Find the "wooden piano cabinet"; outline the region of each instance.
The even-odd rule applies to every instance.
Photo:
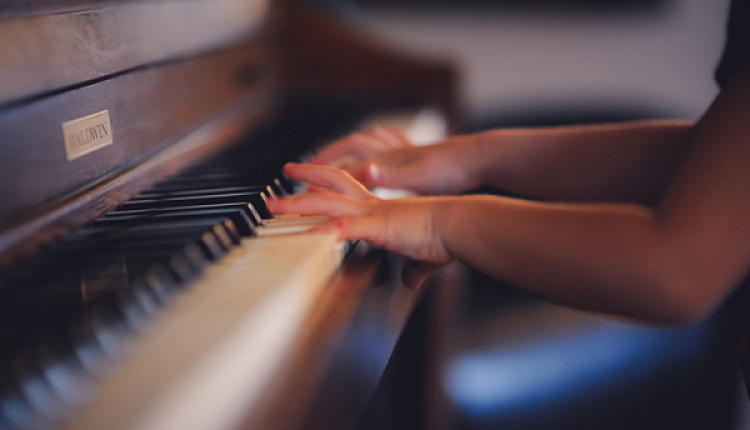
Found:
[[[247,429],[364,430],[449,430],[451,421],[450,412],[440,379],[456,330],[457,312],[462,305],[465,269],[461,264],[450,265],[431,277],[417,290],[406,287],[400,282],[398,270],[401,262],[384,252],[369,253],[343,270],[333,281],[326,296],[322,298],[282,371],[267,392],[261,405],[249,415],[243,427]]]
[[[465,305],[469,272],[465,266],[459,263],[453,263],[431,276],[421,288],[423,294],[400,338],[375,393],[359,423],[358,430],[409,430],[413,429],[428,430],[448,430],[452,428],[453,419],[451,406],[444,390],[443,377],[447,362],[456,342],[456,336],[460,333],[461,311]]]
[[[244,429],[346,429],[355,427],[378,382],[401,330],[418,300],[419,292],[404,287],[384,262],[387,257],[386,253],[376,252],[362,257],[345,266],[329,285],[327,293],[320,299],[286,364],[268,391],[260,407],[249,415]]]
[[[398,107],[430,106],[440,110],[448,120],[450,130],[454,132],[459,129],[460,120],[457,72],[451,63],[442,59],[418,58],[400,53],[387,46],[365,37],[344,23],[328,19],[311,8],[303,7],[303,2],[284,0],[276,3],[275,14],[279,31],[279,60],[283,80],[288,94],[308,100],[364,103],[375,107],[380,106],[392,109]]]
[[[253,141],[272,127],[295,131],[301,122],[283,123],[289,107],[302,106],[313,115],[332,106],[342,106],[346,113],[409,109],[426,106],[441,110],[453,131],[459,127],[456,73],[448,62],[408,57],[372,42],[305,3],[288,0],[193,0],[189,1],[71,0],[63,2],[33,0],[0,7],[0,42],[0,54],[7,54],[0,70],[0,193],[8,203],[0,209],[0,288],[15,286],[6,276],[39,251],[105,215],[159,181],[179,173],[233,146]],[[402,426],[417,422],[422,428],[439,429],[445,423],[437,381],[455,296],[449,268],[418,290],[405,288],[399,279],[399,257],[360,245],[315,300],[259,403],[247,404],[242,429],[351,429],[370,421],[371,398],[385,391],[389,410],[407,392],[378,385],[385,370],[400,367],[401,358],[390,360],[399,338],[403,357],[419,370],[416,384],[417,420],[401,421]],[[61,124],[108,109],[114,130],[114,143],[81,158],[65,159]],[[218,13],[208,22],[210,45],[190,34],[190,23],[204,7]],[[259,8],[246,29],[217,4]],[[153,16],[178,19],[184,11],[185,26],[154,27],[152,36],[138,31],[151,25]],[[289,135],[298,147],[290,148],[289,162],[320,142]],[[262,155],[285,146],[269,141],[251,148]],[[420,329],[416,338],[401,336],[406,325]],[[40,133],[23,134],[36,121]],[[233,24],[222,30],[224,19]],[[397,378],[409,384],[414,379]]]

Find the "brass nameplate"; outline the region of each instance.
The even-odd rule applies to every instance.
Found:
[[[62,126],[67,160],[73,160],[108,145],[112,144],[112,132],[110,124],[110,119],[108,110],[104,110],[97,113],[69,121],[64,122]]]

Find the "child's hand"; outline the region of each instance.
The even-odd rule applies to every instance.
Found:
[[[398,130],[381,127],[377,127],[363,132],[350,135],[335,142],[326,147],[310,161],[314,164],[324,164],[334,166],[346,171],[368,188],[382,187],[394,189],[404,189],[427,195],[440,195],[460,193],[479,185],[470,168],[478,164],[467,160],[476,155],[472,146],[465,144],[471,141],[472,137],[456,137],[435,145],[414,146],[404,133]]]
[[[335,165],[346,159],[365,159],[370,158],[382,152],[389,151],[395,149],[415,146],[406,133],[400,129],[378,126],[359,132],[348,135],[322,148],[309,162],[316,164]]]
[[[285,168],[285,173],[294,179],[308,182],[322,191],[286,197],[270,201],[268,206],[276,213],[293,213],[305,215],[325,215],[331,217],[331,221],[316,227],[314,231],[336,231],[342,240],[362,239],[372,244],[409,257],[401,277],[407,286],[417,287],[428,274],[454,259],[443,246],[436,224],[442,209],[450,202],[440,198],[419,198],[392,200],[382,200],[375,197],[347,173],[333,167],[302,164],[288,164]]]

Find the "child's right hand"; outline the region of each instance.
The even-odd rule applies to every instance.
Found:
[[[350,135],[330,144],[312,159],[310,163],[331,165],[346,171],[368,188],[382,187],[394,189],[404,189],[427,195],[456,194],[478,186],[480,182],[473,177],[471,157],[475,155],[473,147],[468,144],[472,137],[455,137],[433,145],[423,146],[416,146],[411,143],[406,135],[398,130],[378,127],[366,131]]]

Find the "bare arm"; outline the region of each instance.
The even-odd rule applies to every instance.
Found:
[[[503,129],[470,135],[452,137],[432,146],[416,147],[409,145],[405,136],[382,129],[375,129],[349,136],[324,149],[312,162],[340,166],[366,185],[410,189],[426,195],[456,194],[484,184],[524,195],[553,200],[582,201],[627,201],[651,203],[656,201],[679,164],[687,148],[685,136],[693,124],[683,121],[644,121],[593,126],[574,126],[532,129]]]
[[[688,147],[686,137],[693,124],[682,121],[642,121],[602,125],[573,126],[533,129],[513,129],[492,131],[476,135],[477,158],[474,173],[478,183],[489,184],[521,194],[547,199],[569,201],[621,201],[651,203],[656,201],[679,165]]]
[[[633,205],[556,205],[476,198],[466,204],[451,204],[441,225],[447,250],[479,268],[552,299],[579,307],[655,320],[682,322],[695,320],[712,309],[725,298],[750,267],[750,122],[750,75],[747,71],[735,77],[702,119],[687,135],[691,147],[662,201],[655,209]],[[469,234],[454,223],[460,219],[469,227]]]
[[[325,228],[338,230],[344,239],[362,238],[408,256],[417,262],[407,280],[414,284],[436,266],[457,258],[494,276],[514,283],[536,294],[571,306],[659,322],[680,323],[695,321],[715,308],[729,293],[750,267],[750,120],[750,71],[737,73],[702,119],[684,135],[689,149],[658,205],[653,207],[628,203],[540,203],[508,198],[482,196],[421,198],[381,202],[365,193],[352,194],[340,187],[327,187],[349,195],[326,192],[316,195],[298,196],[273,203],[274,210],[306,213],[327,213],[337,219]],[[334,171],[317,172],[313,166],[292,166],[291,175],[316,180],[327,175],[333,183],[348,182]]]

